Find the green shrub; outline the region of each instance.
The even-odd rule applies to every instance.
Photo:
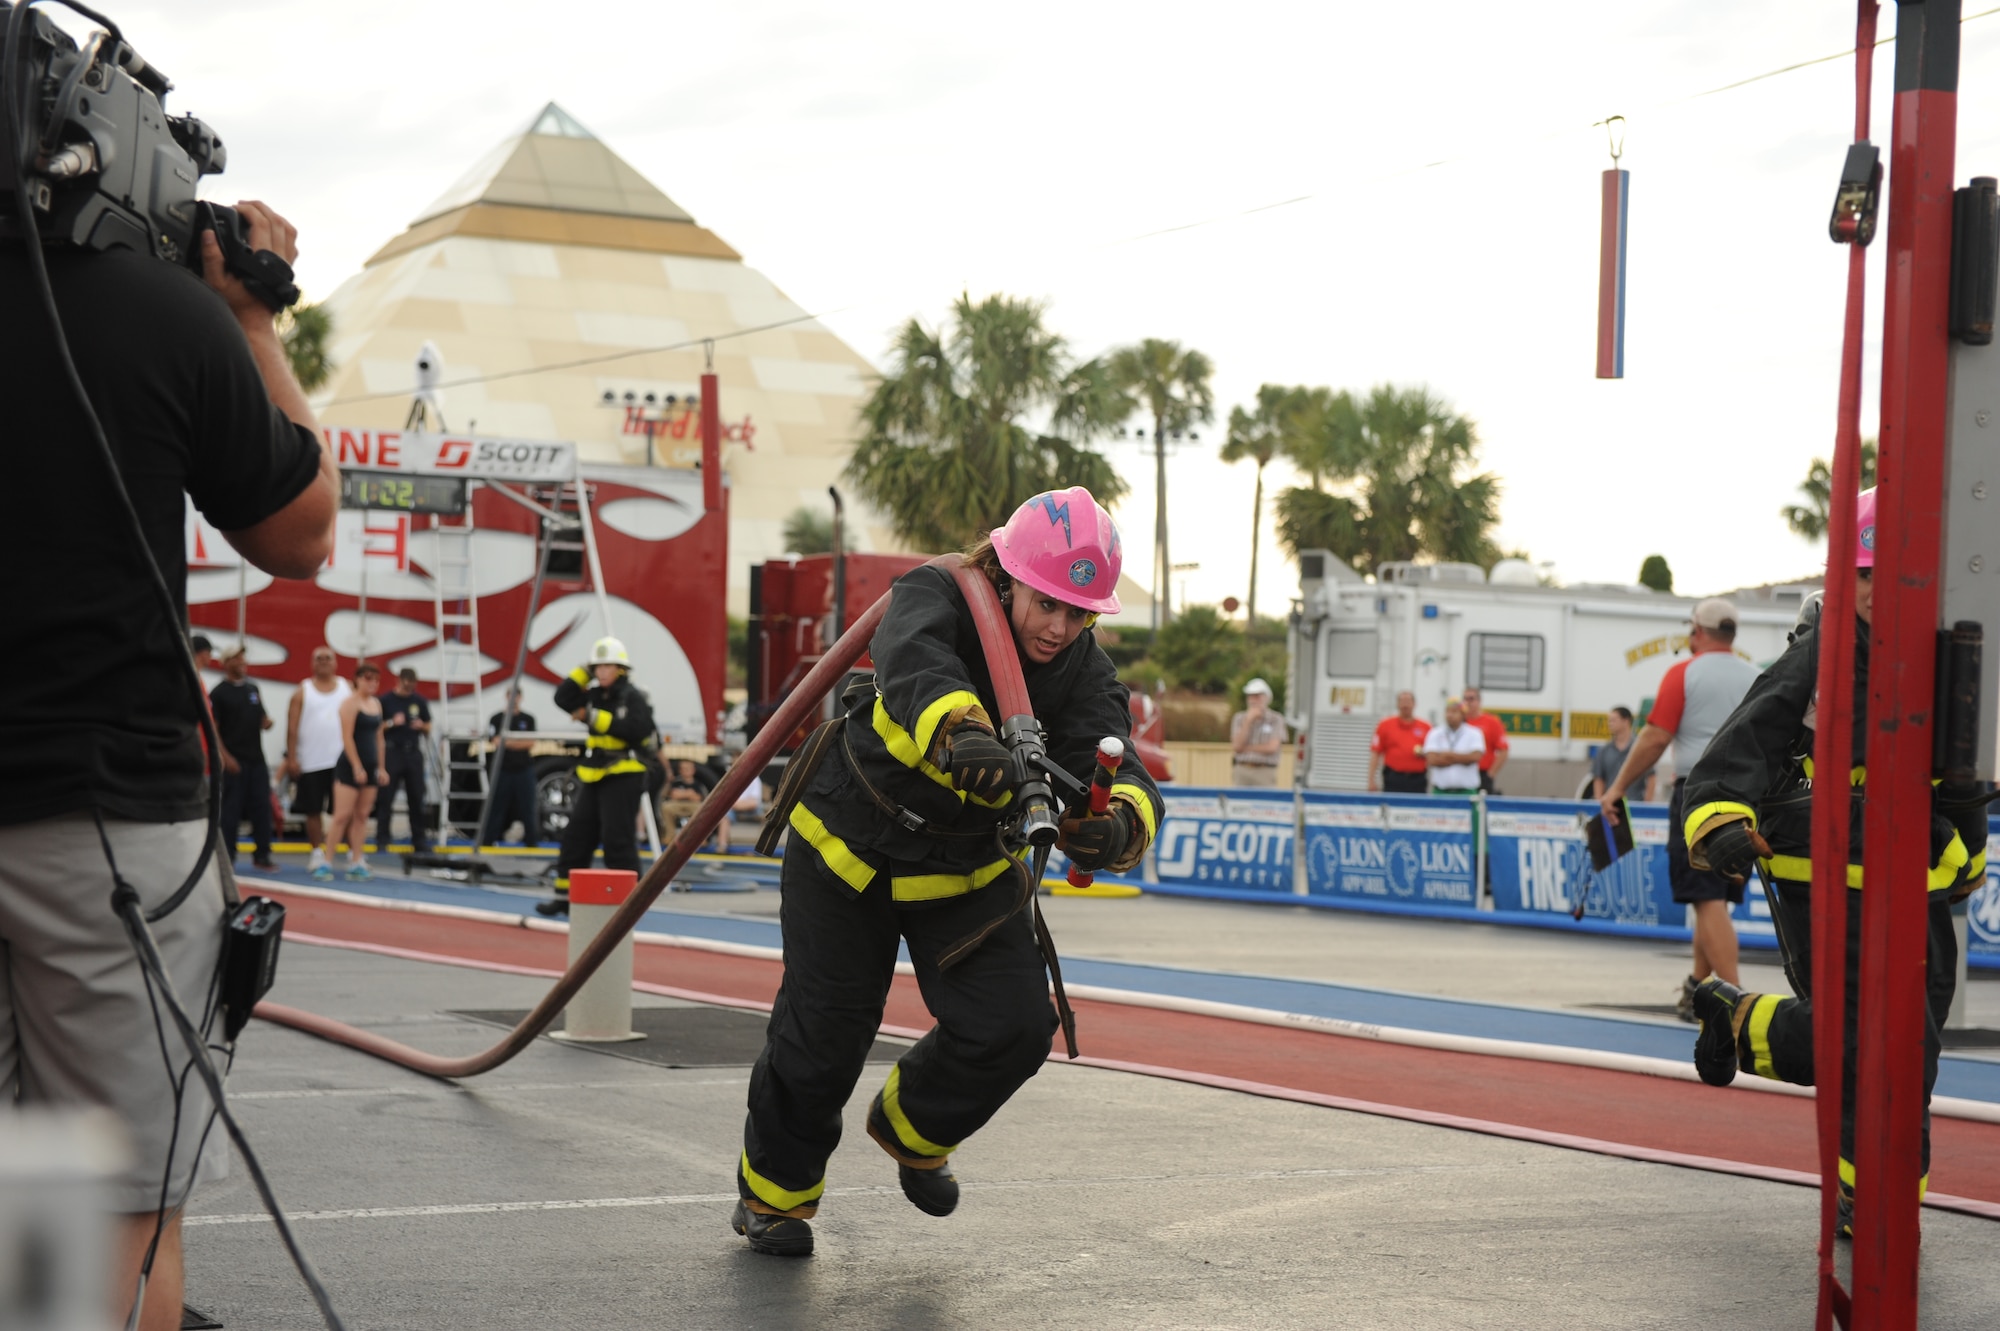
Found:
[[[1158,632],[1152,656],[1175,686],[1205,693],[1223,693],[1241,669],[1245,658],[1242,631],[1210,606],[1199,605],[1190,607]]]

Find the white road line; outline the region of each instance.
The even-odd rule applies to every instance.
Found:
[[[1489,1169],[1491,1165],[1439,1165],[1250,1171],[1196,1174],[1153,1174],[1081,1179],[1038,1179],[960,1183],[963,1191],[1061,1190],[1155,1183],[1196,1183],[1274,1181],[1322,1178],[1368,1177],[1460,1172]],[[291,1213],[294,1222],[474,1215],[573,1210],[642,1208],[735,1202],[736,1194],[705,1193],[559,1200],[500,1202],[347,1209]],[[187,1216],[184,1226],[240,1225],[267,1222],[267,1215],[260,1213]],[[894,1196],[900,1189],[887,1186],[857,1186],[827,1190],[825,1196]]]

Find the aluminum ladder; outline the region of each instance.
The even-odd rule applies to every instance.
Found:
[[[490,790],[484,762],[471,751],[484,733],[481,711],[481,671],[484,658],[480,649],[478,605],[473,567],[475,528],[472,503],[468,502],[462,518],[454,524],[440,516],[433,519],[433,583],[436,637],[434,665],[437,672],[438,702],[433,728],[440,777],[438,831],[440,843],[457,836],[476,843],[484,818]],[[469,821],[453,814],[468,807],[473,811]]]

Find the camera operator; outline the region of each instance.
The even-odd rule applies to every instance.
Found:
[[[148,1245],[159,1240],[145,1296],[143,1328],[178,1327],[181,1315],[180,1210],[196,1182],[224,1175],[228,1157],[207,1096],[172,1031],[161,1034],[142,968],[112,903],[112,859],[151,913],[171,897],[195,865],[210,827],[199,707],[176,655],[189,652],[182,624],[165,622],[144,561],[56,351],[22,242],[0,240],[0,400],[8,413],[6,463],[21,501],[0,525],[0,562],[20,572],[10,592],[10,630],[39,651],[6,653],[0,668],[0,1073],[0,1105],[108,1106],[123,1120],[132,1148],[129,1168],[115,1180],[114,1204],[121,1213],[118,1321],[125,1321]],[[213,232],[200,234],[205,277],[142,252],[49,247],[45,259],[69,345],[157,562],[185,616],[184,522],[187,499],[254,565],[279,577],[309,578],[330,553],[339,477],[285,356],[271,311],[226,269]],[[152,926],[178,992],[197,1017],[213,1012],[224,903],[221,870],[212,861],[187,900]],[[241,203],[251,247],[293,260],[295,229],[262,203]]]

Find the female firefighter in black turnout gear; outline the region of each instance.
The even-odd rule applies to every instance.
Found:
[[[828,1161],[842,1134],[842,1118],[881,1021],[901,940],[906,940],[922,995],[937,1024],[898,1061],[868,1109],[868,1133],[896,1162],[903,1193],[929,1215],[949,1215],[959,1195],[947,1158],[1041,1068],[1057,1026],[1045,967],[1024,902],[1028,857],[1011,858],[1000,844],[1017,781],[1010,753],[997,737],[995,693],[968,604],[949,570],[928,564],[902,576],[871,644],[875,680],[849,689],[844,713],[809,739],[768,817],[767,836],[790,829],[781,878],[785,972],[750,1086],[733,1226],[760,1253],[807,1255]],[[1100,612],[1115,611],[1121,546],[1107,513],[1080,487],[1038,496],[963,557],[992,582],[1007,613],[1033,711],[1046,730],[1048,756],[1083,782],[1089,781],[1103,737],[1129,738],[1128,694],[1089,628]],[[1083,869],[1124,871],[1138,864],[1163,808],[1152,779],[1137,762],[1120,767],[1108,811],[1097,816],[1080,807],[1064,815],[1059,845]]]
[[[573,772],[579,784],[555,865],[555,898],[536,905],[540,914],[567,915],[570,872],[590,866],[601,841],[605,868],[640,870],[636,824],[648,784],[646,756],[657,747],[658,737],[648,696],[629,679],[630,660],[622,641],[606,636],[593,644],[589,666],[576,668],[555,690],[554,704],[586,725],[586,750]]]
[[[1703,1081],[1727,1086],[1739,1071],[1801,1085],[1814,1085],[1810,839],[1818,652],[1821,636],[1836,629],[1813,618],[1795,633],[1790,647],[1754,684],[1698,762],[1687,782],[1685,832],[1694,864],[1740,880],[1760,859],[1773,887],[1772,910],[1786,975],[1796,997],[1746,992],[1709,976],[1696,988],[1693,1002],[1701,1028],[1693,1057]],[[1855,624],[1841,626],[1855,635],[1850,816],[1840,1175],[1840,1233],[1850,1234],[1854,1182],[1854,1077],[1857,1042],[1861,925],[1865,886],[1862,879],[1874,521],[1874,490],[1859,499]],[[1924,1093],[1928,1104],[1941,1053],[1940,1034],[1955,991],[1957,944],[1949,906],[1984,884],[1987,829],[1985,796],[1975,783],[1934,785],[1931,801]],[[1930,1145],[1926,1115],[1922,1166],[1927,1183]]]

